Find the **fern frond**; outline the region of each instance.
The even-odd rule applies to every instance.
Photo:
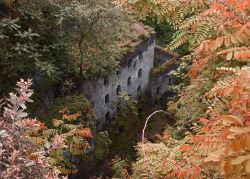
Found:
[[[64,122],[61,120],[53,119],[53,126],[58,127],[58,126],[63,124]]]
[[[63,127],[69,130],[78,129],[80,126],[79,125],[69,124],[64,124]]]
[[[186,28],[179,30],[175,33],[173,38],[175,39],[167,46],[167,50],[170,49],[168,50],[173,50],[177,48],[181,45],[185,43],[186,42],[187,42],[189,30]]]
[[[44,136],[47,137],[54,135],[52,136],[57,135],[59,134],[59,130],[57,129],[47,129],[49,130],[44,130],[43,133]]]

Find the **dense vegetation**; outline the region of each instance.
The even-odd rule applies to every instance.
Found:
[[[73,156],[80,156],[85,168],[93,168],[108,157],[115,157],[112,161],[115,177],[125,178],[248,178],[250,174],[250,122],[249,118],[250,98],[250,70],[249,66],[250,52],[249,44],[250,30],[249,14],[250,4],[248,0],[145,0],[120,0],[113,3],[108,1],[34,0],[36,1],[20,0],[15,1],[3,0],[0,4],[0,69],[0,93],[6,95],[0,102],[0,178],[65,178],[70,174],[74,174],[79,170],[71,161]],[[133,19],[131,14],[149,22],[152,18],[162,25],[153,24],[160,35],[158,42],[167,45],[167,50],[174,50],[186,43],[192,51],[190,55],[181,48],[182,56],[178,69],[170,74],[178,80],[178,84],[170,87],[172,91],[178,94],[169,101],[167,111],[174,115],[177,120],[176,124],[165,128],[163,133],[149,139],[144,138],[136,146],[137,156],[133,150],[128,157],[126,151],[130,150],[137,132],[143,128],[141,119],[147,117],[151,111],[147,96],[139,100],[140,104],[124,93],[119,96],[117,120],[113,121],[107,129],[94,136],[92,132],[94,127],[96,118],[81,88],[84,79],[94,78],[98,75],[105,75],[118,68],[118,59],[124,54],[133,50],[133,43],[140,38],[147,38],[147,34],[136,34],[132,24]],[[41,117],[42,122],[28,117],[26,102],[32,102],[32,79],[18,81],[21,78],[33,77],[36,101],[43,99],[43,94],[49,85],[59,87],[54,90],[59,97],[48,112]],[[159,41],[164,36],[163,29],[172,31],[172,27],[176,30],[171,41]],[[93,137],[96,137],[94,152],[86,155],[93,144]],[[18,86],[15,93],[6,94],[15,87],[16,80]],[[127,164],[136,159],[131,168]],[[78,89],[78,93],[72,96],[74,89]],[[159,72],[167,70],[167,64]],[[40,105],[35,104],[31,110]],[[151,128],[152,122],[146,129]]]
[[[140,176],[159,178],[169,177],[186,178],[196,178],[201,177],[216,178],[220,177],[229,178],[240,177],[245,178],[249,177],[250,173],[249,166],[250,145],[249,108],[249,81],[250,83],[249,59],[250,55],[249,50],[249,14],[250,6],[249,1],[234,1],[230,0],[220,1],[201,1],[195,0],[183,1],[141,0],[135,1],[125,0],[120,3],[127,6],[143,19],[147,16],[156,17],[160,21],[166,21],[175,26],[177,30],[173,40],[167,48],[171,50],[175,49],[183,43],[188,42],[193,51],[191,55],[183,57],[180,65],[176,72],[172,72],[172,75],[180,79],[180,83],[172,89],[179,92],[179,96],[168,108],[178,119],[176,130],[165,130],[163,136],[158,135],[161,143],[152,143],[148,142],[144,145],[139,143],[137,147],[140,157],[133,167],[134,170],[132,178],[136,178]]]
[[[1,13],[0,11],[0,46],[1,64],[0,62],[1,74],[0,81],[1,85],[0,94],[6,94],[14,88],[15,84],[20,78],[27,79],[28,77],[33,79],[33,87],[35,91],[33,98],[35,102],[31,105],[38,109],[40,101],[42,101],[48,87],[52,85],[56,96],[68,94],[73,90],[77,88],[81,90],[83,80],[87,78],[93,78],[99,75],[104,75],[109,73],[118,68],[119,59],[124,54],[134,49],[131,43],[132,39],[136,41],[140,37],[135,35],[131,37],[131,33],[134,29],[133,24],[133,19],[122,8],[114,8],[110,1],[71,1],[57,0],[53,1],[49,0],[41,1],[37,0],[33,1],[26,0],[22,1],[14,1],[4,0],[0,2]]]

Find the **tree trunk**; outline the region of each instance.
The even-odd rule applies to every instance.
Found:
[[[82,33],[81,35],[78,46],[79,47],[80,55],[80,64],[79,79],[79,89],[80,93],[82,91],[83,79],[82,80],[83,72],[83,66],[82,68],[83,64],[83,61],[84,59],[82,45],[83,39],[84,37]]]

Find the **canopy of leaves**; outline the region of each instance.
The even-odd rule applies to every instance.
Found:
[[[30,77],[34,78],[35,86],[43,82],[57,84],[62,80],[73,80],[74,83],[78,84],[77,79],[80,73],[81,78],[87,77],[91,77],[104,74],[108,71],[118,68],[118,59],[126,52],[125,48],[121,48],[118,43],[124,42],[130,38],[130,34],[133,29],[133,21],[126,11],[120,8],[115,8],[109,0],[101,1],[83,1],[46,0],[42,1],[38,0],[30,1],[31,0],[15,1],[4,0],[0,2],[1,13],[0,11],[0,51],[1,61],[0,66],[1,70],[0,75],[0,81],[2,85],[0,92],[1,94],[6,93],[15,83],[20,77],[25,78]],[[78,69],[82,70],[81,74]]]

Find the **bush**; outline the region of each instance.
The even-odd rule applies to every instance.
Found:
[[[69,110],[71,114],[79,113],[82,114],[82,118],[86,123],[84,124],[88,127],[94,127],[94,123],[97,119],[97,118],[94,114],[89,102],[85,96],[85,93],[79,93],[81,94],[76,94],[72,96],[67,96],[56,99],[54,103],[50,109],[46,113],[41,116],[40,120],[43,122],[45,122],[48,127],[52,127],[52,120],[55,119],[60,119],[62,115],[57,112],[60,111],[63,109],[67,108],[67,110]]]

